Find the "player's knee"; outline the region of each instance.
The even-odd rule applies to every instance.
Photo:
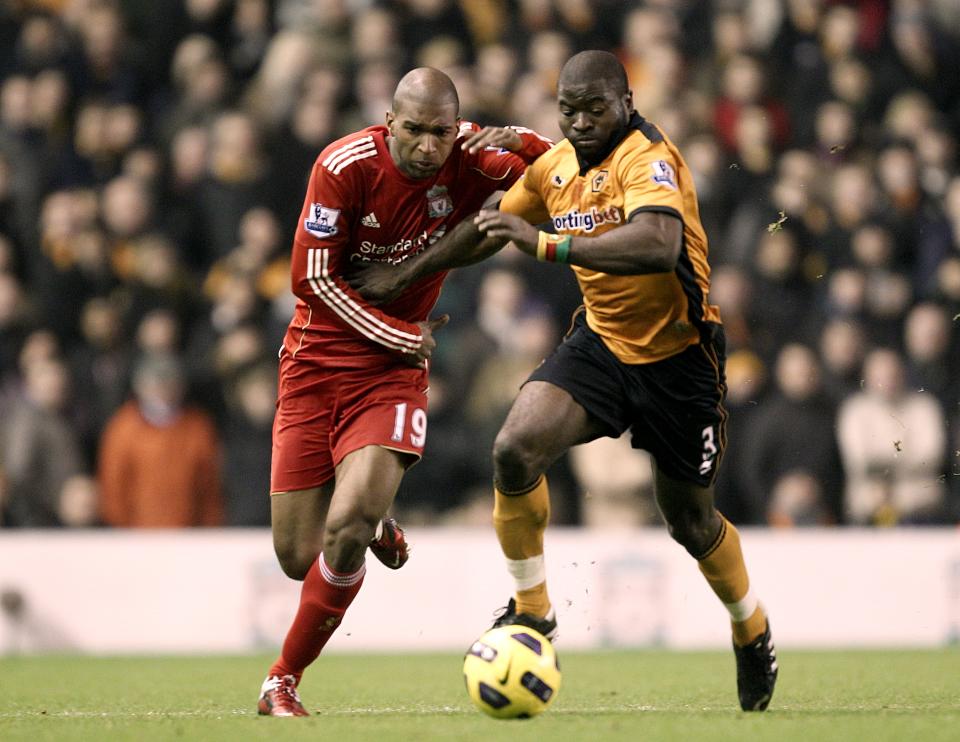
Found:
[[[716,536],[716,523],[713,517],[699,517],[699,513],[685,513],[669,520],[667,524],[670,536],[687,550],[691,555],[698,557],[706,552]]]
[[[288,577],[300,581],[304,580],[311,566],[318,556],[316,548],[307,548],[303,545],[292,541],[274,540],[274,548],[281,568]]]
[[[515,434],[511,431],[504,429],[498,434],[493,446],[493,456],[496,481],[502,485],[511,488],[518,488],[527,485],[542,472],[542,456],[532,441]]]
[[[367,548],[375,533],[379,518],[373,515],[355,512],[345,517],[328,520],[324,536],[323,551],[327,564],[333,569],[339,571],[354,571],[362,562]]]

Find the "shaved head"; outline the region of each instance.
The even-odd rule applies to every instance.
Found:
[[[628,91],[627,77],[623,66],[616,56],[606,51],[594,50],[588,50],[577,54],[570,58],[562,68],[559,79],[559,87],[563,88],[578,85],[588,85],[599,82],[605,83],[615,95],[625,95]]]
[[[408,72],[399,82],[393,97],[392,109],[395,114],[406,104],[454,105],[455,113],[459,113],[459,97],[453,82],[446,74],[439,70],[429,67],[421,67]]]

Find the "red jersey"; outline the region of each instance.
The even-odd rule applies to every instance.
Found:
[[[445,272],[430,275],[412,285],[391,303],[374,308],[345,282],[343,276],[352,261],[400,262],[425,250],[467,216],[477,211],[492,193],[509,188],[523,173],[527,164],[552,146],[551,141],[525,129],[517,128],[524,146],[518,154],[491,146],[473,155],[460,149],[464,138],[480,127],[462,121],[452,153],[434,177],[413,180],[398,169],[388,149],[386,126],[373,126],[333,142],[315,160],[292,250],[292,290],[299,300],[283,341],[286,352],[321,366],[346,368],[397,363],[397,354],[415,352],[423,341],[417,322],[426,320],[438,297]]]

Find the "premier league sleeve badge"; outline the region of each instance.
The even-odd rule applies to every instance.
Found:
[[[315,237],[321,239],[332,237],[338,233],[338,229],[336,225],[340,214],[340,210],[327,207],[318,203],[312,203],[309,211],[309,215],[304,221],[304,227],[306,231]]]

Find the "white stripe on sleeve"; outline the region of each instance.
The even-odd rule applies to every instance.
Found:
[[[389,348],[407,353],[416,351],[422,343],[422,336],[404,332],[393,327],[366,311],[354,301],[330,278],[328,268],[328,249],[309,248],[307,260],[307,279],[314,292],[325,304],[348,324],[364,336]]]

